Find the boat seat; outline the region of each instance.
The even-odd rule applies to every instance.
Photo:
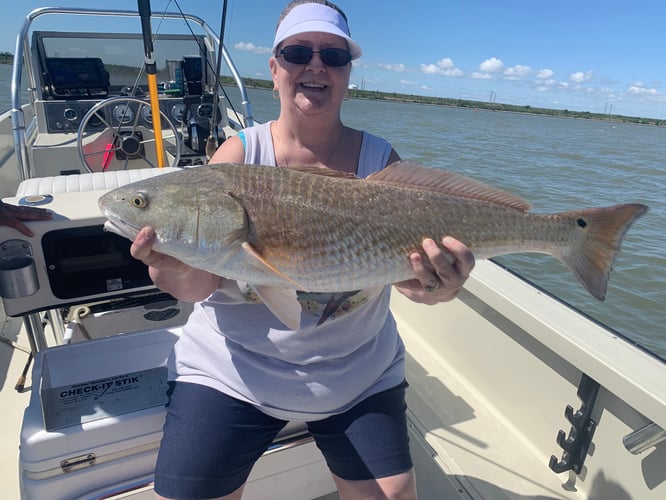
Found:
[[[127,184],[180,169],[176,167],[166,167],[164,168],[150,168],[100,172],[33,178],[22,181],[17,190],[16,197],[75,192],[81,192],[112,189]]]

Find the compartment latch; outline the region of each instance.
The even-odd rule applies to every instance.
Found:
[[[96,461],[96,457],[94,453],[89,453],[87,454],[78,456],[63,460],[60,463],[61,468],[64,473],[70,472],[95,465]]]

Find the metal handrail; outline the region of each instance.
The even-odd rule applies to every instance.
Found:
[[[662,428],[654,422],[651,422],[641,428],[634,431],[623,438],[623,444],[628,451],[633,454],[640,454],[646,450],[666,441],[666,430]]]
[[[22,71],[25,65],[30,85],[31,101],[35,102],[38,83],[33,70],[28,34],[33,21],[41,16],[54,14],[126,17],[140,17],[139,12],[122,10],[82,9],[54,7],[43,7],[31,11],[26,17],[16,40],[11,83],[11,115],[12,131],[19,172],[20,180],[25,180],[32,176],[27,144],[25,118],[22,108],[20,95]],[[240,92],[244,126],[252,126],[254,122],[247,90],[237,69],[226,49],[220,42],[219,38],[207,24],[204,20],[197,16],[172,12],[167,12],[153,17],[176,19],[185,19],[196,23],[205,33],[207,37],[214,41],[216,50],[222,49],[222,54]],[[220,85],[219,79],[215,84]],[[219,67],[216,72],[219,76]]]

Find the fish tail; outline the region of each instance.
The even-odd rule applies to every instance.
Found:
[[[575,244],[570,247],[569,252],[558,257],[569,267],[577,278],[594,297],[601,301],[605,299],[609,277],[624,236],[631,225],[649,209],[646,205],[638,204],[624,204],[608,207],[587,209],[568,213],[575,217],[575,222],[582,235]]]

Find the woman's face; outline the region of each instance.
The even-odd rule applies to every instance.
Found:
[[[352,63],[340,67],[326,66],[322,61],[319,53],[314,53],[311,60],[305,64],[298,64],[287,62],[282,54],[272,58],[269,63],[274,84],[279,91],[282,107],[289,106],[294,106],[304,114],[309,116],[327,112],[339,113],[348,86]],[[311,32],[292,36],[281,43],[278,49],[293,45],[300,45],[308,47],[317,52],[326,48],[339,48],[347,50],[347,43],[343,38],[325,33]]]

